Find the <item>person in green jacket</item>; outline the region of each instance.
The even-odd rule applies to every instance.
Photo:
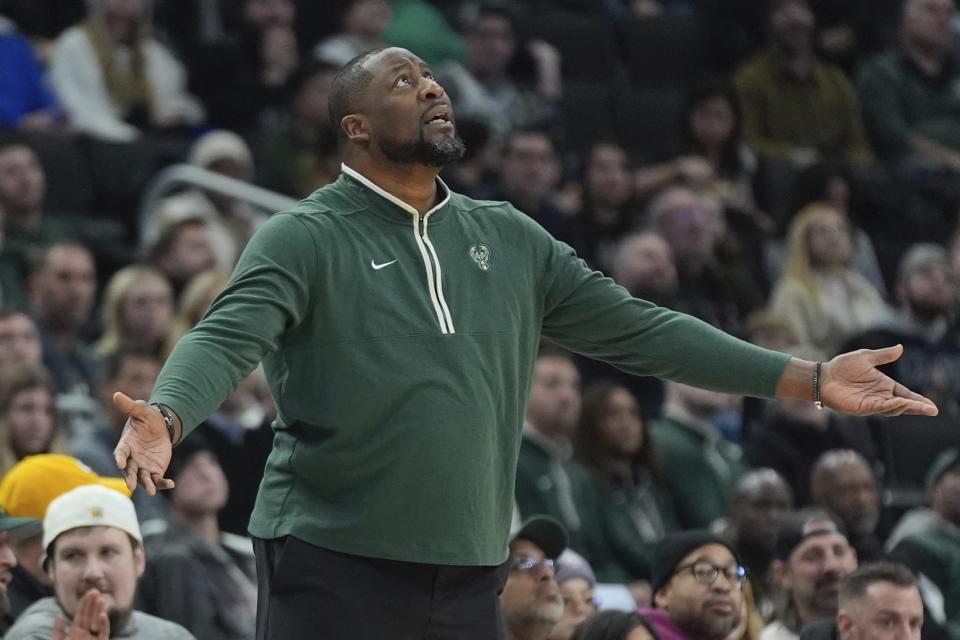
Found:
[[[584,394],[582,415],[576,438],[576,456],[591,472],[600,504],[600,524],[610,545],[613,564],[599,575],[603,581],[627,583],[638,602],[650,602],[650,582],[653,548],[667,534],[679,528],[671,500],[660,479],[662,467],[639,403],[630,391],[615,382],[602,379],[588,387]]]
[[[537,356],[518,458],[515,491],[517,506],[521,519],[536,515],[549,515],[560,521],[568,532],[571,548],[584,555],[595,568],[606,567],[612,562],[607,541],[601,526],[598,497],[588,472],[573,459],[573,439],[580,416],[580,380],[578,370],[569,354],[545,344]]]
[[[501,638],[497,593],[504,582],[520,434],[540,336],[571,351],[598,358],[634,374],[665,377],[730,393],[820,399],[826,407],[861,414],[937,413],[936,405],[879,373],[875,366],[898,358],[901,348],[843,354],[821,365],[749,345],[695,319],[637,299],[577,258],[574,252],[507,203],[475,201],[448,190],[437,174],[465,150],[456,133],[453,109],[429,67],[408,50],[389,48],[365,53],[343,67],[331,86],[331,114],[343,145],[343,175],[290,210],[273,216],[252,238],[227,285],[197,326],[174,347],[148,403],[115,393],[114,403],[130,416],[114,454],[131,487],[139,483],[151,494],[172,484],[164,475],[174,445],[197,426],[261,360],[278,409],[274,442],[248,530],[256,539],[259,587],[258,638],[330,637],[351,639],[421,637],[463,640]]]
[[[722,411],[730,409],[733,399],[725,395],[670,381],[666,386],[666,399],[662,415],[651,424],[651,436],[655,442],[663,465],[662,483],[671,497],[677,517],[682,528],[706,528],[724,515],[729,498],[736,483],[747,468],[739,446],[723,438],[719,430],[712,423],[713,418]]]

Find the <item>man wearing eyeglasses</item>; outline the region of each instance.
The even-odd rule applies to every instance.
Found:
[[[651,622],[662,640],[724,640],[740,622],[743,598],[742,589],[747,573],[735,548],[726,540],[706,530],[688,530],[669,535],[660,543],[655,551],[652,578],[655,608],[646,609],[642,612]]]
[[[500,598],[500,602],[507,629],[507,640],[546,640],[557,623],[561,620],[564,610],[563,598],[555,578],[555,563],[568,544],[567,532],[558,521],[546,516],[535,516],[526,521],[510,542],[509,574]]]

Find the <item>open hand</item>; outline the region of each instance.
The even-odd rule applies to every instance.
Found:
[[[903,354],[902,344],[891,347],[875,350],[862,349],[838,355],[823,365],[822,374],[821,394],[824,405],[836,410],[855,415],[880,415],[893,416],[905,414],[934,416],[938,414],[938,408],[932,401],[900,384],[879,371],[876,367],[893,362]]]
[[[113,396],[114,406],[129,416],[114,452],[114,457],[118,468],[124,472],[127,486],[131,491],[135,489],[138,483],[151,495],[156,495],[157,489],[173,489],[174,482],[163,477],[172,457],[172,444],[163,417],[158,409],[141,400],[135,401],[121,392],[116,392]]]

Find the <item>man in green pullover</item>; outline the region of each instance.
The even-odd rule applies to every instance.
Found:
[[[842,355],[825,364],[815,385],[815,364],[748,345],[690,317],[640,301],[584,263],[529,218],[505,203],[474,201],[449,191],[437,177],[440,169],[463,153],[448,99],[426,64],[407,50],[391,48],[364,53],[341,69],[331,88],[331,114],[343,144],[343,175],[290,210],[273,216],[250,241],[228,285],[198,325],[173,349],[148,404],[116,393],[114,402],[131,417],[114,454],[131,487],[139,483],[150,493],[173,486],[165,476],[173,445],[204,419],[261,360],[278,408],[274,442],[249,528],[256,541],[260,590],[257,638],[436,639],[502,638],[497,594],[506,577],[517,456],[536,349],[542,335],[569,350],[609,362],[631,373],[664,377],[729,393],[814,399],[817,393],[830,408],[857,413],[936,413],[935,405],[877,372],[874,366],[898,358],[900,348]]]

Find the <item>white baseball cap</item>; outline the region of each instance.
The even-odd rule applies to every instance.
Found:
[[[42,542],[44,551],[43,564],[46,560],[45,553],[51,543],[61,534],[74,529],[83,527],[104,526],[116,528],[127,533],[142,544],[142,536],[139,526],[135,509],[131,499],[119,491],[99,485],[84,485],[61,495],[53,500],[48,506],[43,522],[43,537]]]

